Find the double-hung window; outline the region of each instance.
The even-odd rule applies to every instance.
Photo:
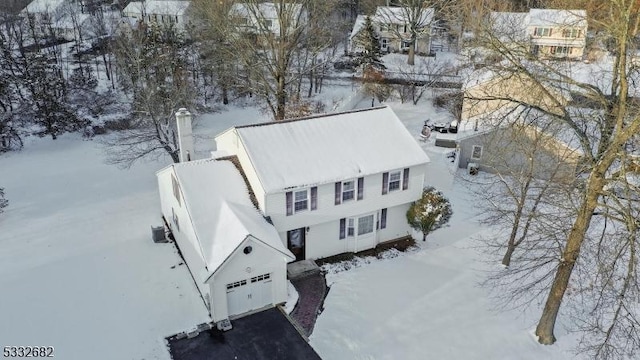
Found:
[[[566,38],[575,38],[579,37],[580,31],[580,30],[574,28],[570,28],[568,29],[564,29],[563,32],[563,37]]]
[[[295,191],[294,194],[294,212],[298,212],[300,211],[307,210],[308,208],[308,192],[307,190],[304,190],[300,191]]]
[[[537,36],[544,36],[544,37],[552,35],[551,34],[551,28],[535,28],[534,35]]]
[[[292,191],[286,192],[285,196],[286,206],[286,215],[289,216],[295,213],[307,210],[311,210],[312,211],[317,209],[318,197],[317,187],[314,186],[308,189]]]
[[[340,181],[335,183],[335,205],[339,205],[342,203],[347,202],[353,200],[362,200],[364,196],[364,176],[356,179],[344,181]]]
[[[355,198],[355,186],[354,181],[345,181],[347,182],[343,182],[342,189],[342,200],[343,202],[347,201],[352,200]]]
[[[387,172],[384,172],[382,178],[382,196],[390,192],[398,190],[407,190],[409,185],[409,175],[410,169],[408,168],[404,168],[406,169]]]
[[[354,222],[355,224],[355,220],[354,218],[351,218],[347,219],[347,233],[346,235],[350,237],[353,237],[355,232],[355,227]]]
[[[481,159],[483,147],[479,145],[473,145],[471,157],[471,159],[477,160]]]
[[[392,191],[400,189],[401,177],[401,171],[395,171],[389,173],[389,177],[388,188],[389,191]]]

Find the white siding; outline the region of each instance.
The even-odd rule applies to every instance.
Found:
[[[242,167],[242,169],[247,178],[256,198],[258,202],[259,208],[265,214],[265,193],[255,170],[247,154],[245,149],[240,140],[235,129],[230,129],[215,138],[217,151],[224,150],[230,155],[236,155]]]
[[[161,210],[163,215],[171,229],[177,243],[188,266],[203,297],[206,297],[209,292],[209,287],[204,284],[206,274],[205,263],[201,255],[195,233],[181,193],[181,205],[174,196],[173,191],[171,176],[175,176],[173,168],[169,167],[158,173],[158,180],[160,196]],[[173,220],[172,208],[178,220],[179,230]]]
[[[407,203],[398,206],[387,208],[387,217],[386,228],[375,230],[375,240],[371,241],[368,237],[364,240],[358,238],[357,229],[354,237],[347,237],[344,239],[340,239],[340,223],[339,219],[319,224],[311,225],[306,233],[305,246],[305,257],[308,259],[315,259],[332,256],[338,254],[348,252],[360,252],[375,247],[377,244],[409,235],[411,230],[406,220],[406,212],[411,204]],[[287,239],[287,232],[285,231],[279,233],[285,244]],[[358,214],[351,217],[357,218],[365,214]],[[379,210],[375,211],[376,217],[379,216]]]
[[[353,200],[335,206],[335,187],[334,183],[318,185],[318,197],[317,210],[299,212],[286,217],[286,196],[284,192],[267,195],[265,214],[270,217],[279,232],[328,222],[347,217],[376,211],[382,208],[388,208],[413,202],[421,196],[426,172],[426,165],[410,167],[409,182],[408,190],[396,190],[382,196],[382,173],[366,176],[364,180],[364,199],[359,201]],[[398,170],[402,171],[402,169],[392,169],[391,171]]]
[[[230,283],[269,273],[272,280],[272,287],[273,305],[286,302],[287,298],[286,265],[288,260],[285,255],[268,247],[261,242],[249,237],[244,241],[211,278],[208,282],[211,289],[213,309],[212,316],[214,322],[222,320],[228,317],[227,293],[226,285]],[[247,246],[252,246],[252,252],[248,255],[243,253],[243,249]]]

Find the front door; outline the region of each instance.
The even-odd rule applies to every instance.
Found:
[[[305,232],[306,234],[305,228],[301,228],[288,231],[287,234],[288,249],[293,253],[296,258],[296,261],[303,260],[305,259]]]

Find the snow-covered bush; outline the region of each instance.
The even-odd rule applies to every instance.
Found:
[[[407,220],[411,227],[423,233],[423,242],[428,234],[433,231],[441,227],[447,223],[451,217],[453,212],[449,200],[439,191],[432,187],[428,187],[423,190],[421,198],[414,202],[410,207],[406,214]]]
[[[7,201],[4,197],[4,189],[2,188],[0,188],[0,213],[2,213],[4,208],[8,205],[8,199]]]

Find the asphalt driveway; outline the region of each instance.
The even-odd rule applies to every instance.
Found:
[[[204,331],[192,339],[187,338],[178,340],[174,338],[168,338],[170,352],[174,360],[278,360],[321,359],[313,349],[288,320],[278,308],[273,308],[232,321],[233,329],[224,333]]]

